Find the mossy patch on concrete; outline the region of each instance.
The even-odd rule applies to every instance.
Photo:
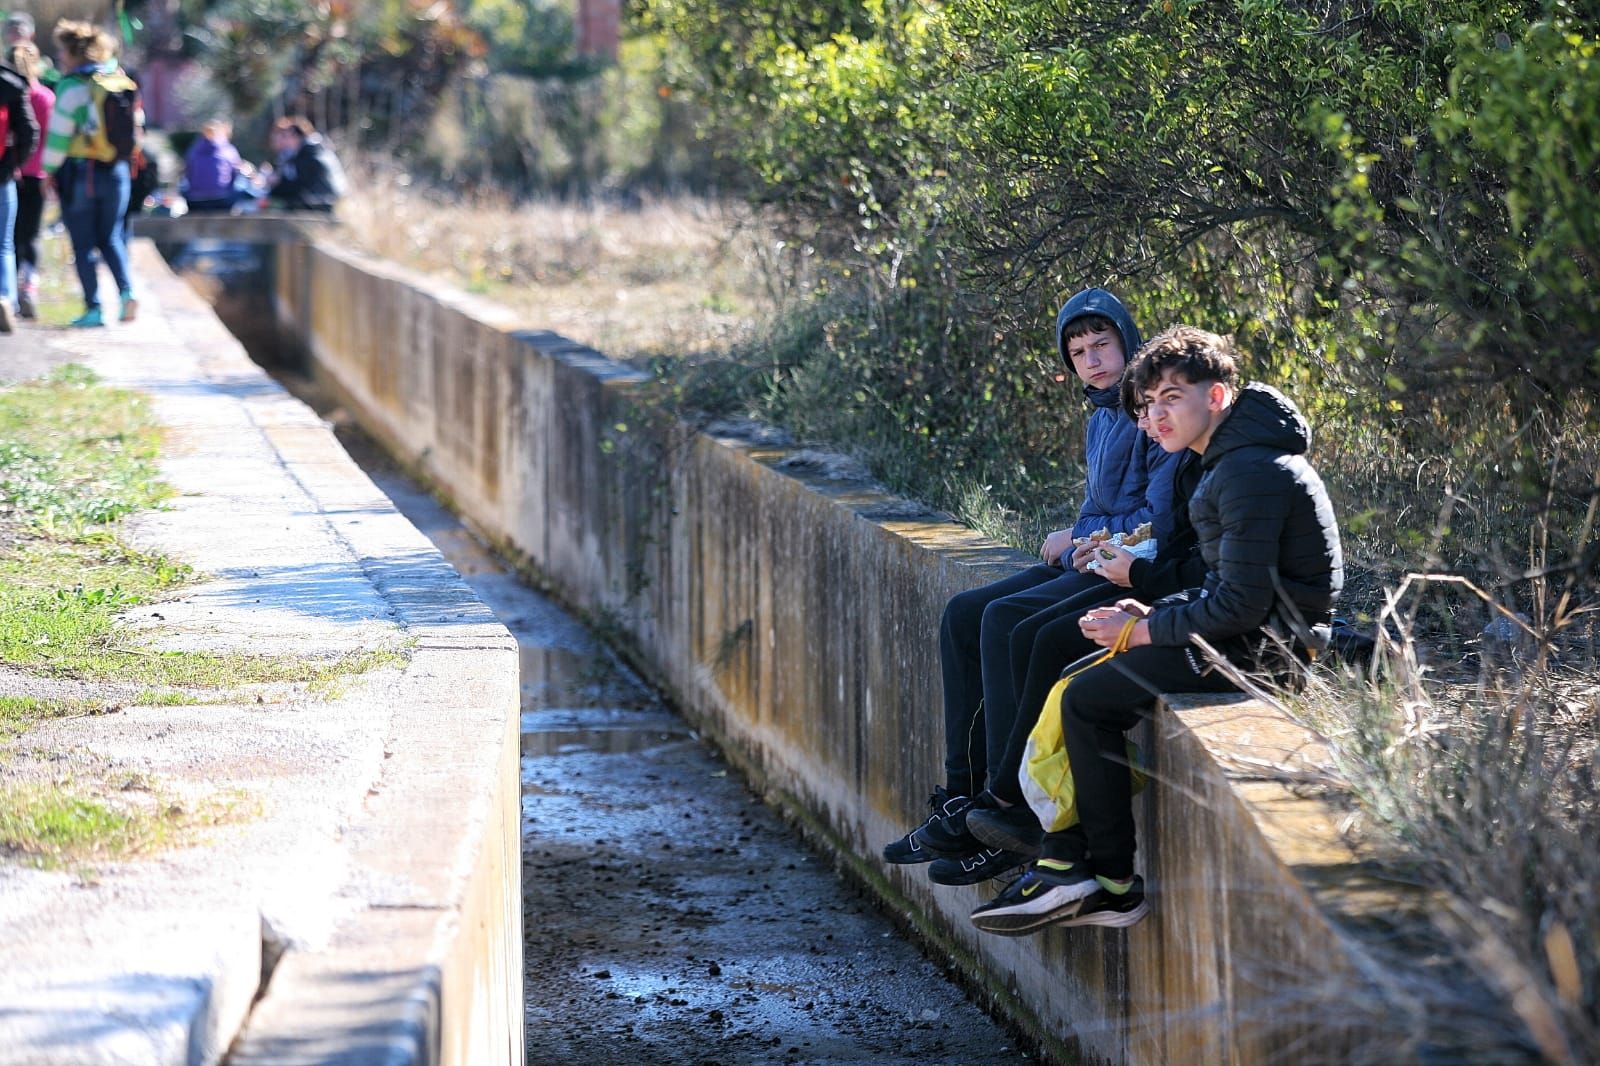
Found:
[[[82,782],[22,783],[0,788],[0,856],[45,868],[119,859],[185,842],[206,827],[250,815],[240,795],[219,791],[198,800],[181,800],[164,792],[155,783],[141,776],[116,786],[108,782]]]

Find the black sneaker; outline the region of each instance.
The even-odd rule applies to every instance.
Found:
[[[971,797],[953,794],[941,785],[930,795],[929,805],[933,813],[922,825],[884,847],[882,853],[884,860],[892,864],[913,864],[931,862],[940,857],[919,843],[917,835],[922,828],[938,820],[966,810],[973,802]]]
[[[1086,899],[1102,890],[1085,864],[1079,863],[1065,870],[1051,867],[1049,859],[1042,864],[1036,864],[992,900],[976,908],[971,915],[972,923],[982,931],[1009,936],[1021,936],[1075,915]]]
[[[969,812],[965,821],[968,831],[980,842],[990,847],[1036,856],[1040,854],[1043,830],[1030,807],[1024,803],[1008,807],[1000,808],[976,807]]]
[[[984,850],[984,844],[967,829],[967,817],[994,804],[992,798],[985,791],[960,809],[941,817],[931,818],[915,831],[916,843],[940,857],[958,859],[971,858]]]
[[[1136,875],[1130,889],[1125,893],[1118,895],[1107,891],[1096,882],[1096,891],[1084,899],[1070,915],[1062,919],[1057,923],[1066,926],[1089,926],[1127,927],[1137,923],[1150,912],[1145,899],[1143,879]]]
[[[937,884],[951,886],[976,884],[1023,866],[1029,861],[1027,856],[1016,853],[986,848],[967,858],[939,858],[929,868],[929,879]]]

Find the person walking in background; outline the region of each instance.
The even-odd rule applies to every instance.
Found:
[[[331,212],[346,190],[345,175],[333,151],[316,131],[310,121],[303,117],[285,117],[276,121],[271,132],[271,145],[280,162],[273,174],[268,195],[278,206],[291,210]]]
[[[143,119],[137,88],[116,63],[114,38],[86,22],[62,20],[53,32],[67,70],[59,82],[56,104],[50,118],[43,162],[45,170],[51,173],[62,204],[62,216],[69,233],[86,310],[72,325],[93,328],[104,324],[98,289],[97,264],[102,256],[119,289],[121,322],[133,321],[138,309],[129,271],[124,222],[131,191],[131,164]]]
[[[45,198],[45,183],[43,165],[44,138],[41,134],[26,161],[21,164],[17,181],[17,209],[13,234],[18,276],[16,293],[18,313],[24,319],[34,319],[37,313],[39,238]],[[40,81],[41,56],[32,40],[24,40],[11,47],[9,54],[11,64],[29,83],[29,98],[39,131],[47,129],[55,98],[54,92]]]
[[[39,137],[39,127],[29,96],[28,80],[8,63],[0,62],[0,125],[5,126],[0,138],[0,333],[12,333],[17,295],[17,266],[13,243],[13,235],[18,203],[15,175],[32,154]]]
[[[185,153],[185,168],[180,191],[184,194],[190,213],[228,212],[240,203],[257,198],[260,194],[253,186],[251,168],[241,158],[231,139],[232,126],[228,120],[217,116],[201,125],[199,134]]]

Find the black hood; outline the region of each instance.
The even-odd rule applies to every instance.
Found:
[[[1125,360],[1130,362],[1142,344],[1142,340],[1130,313],[1116,296],[1103,288],[1088,288],[1074,295],[1063,305],[1058,313],[1056,325],[1056,346],[1058,354],[1070,373],[1073,369],[1066,351],[1065,332],[1070,322],[1088,315],[1102,315],[1114,323],[1120,335]]]
[[[1228,416],[1216,430],[1206,448],[1203,458],[1204,465],[1209,467],[1230,451],[1241,447],[1261,446],[1289,454],[1303,454],[1309,449],[1311,436],[1309,424],[1290,398],[1268,385],[1253,382],[1240,390]]]

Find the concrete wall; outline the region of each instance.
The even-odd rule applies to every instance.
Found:
[[[1316,758],[1315,741],[1256,703],[1193,708],[1164,715],[1154,746],[1156,784],[1141,803],[1141,864],[1155,894],[1153,917],[1128,931],[1056,930],[1016,941],[976,933],[966,916],[990,889],[933,889],[921,868],[884,867],[877,849],[925,816],[928,789],[942,778],[936,626],[946,599],[1027,561],[915,506],[828,474],[823,464],[745,439],[691,432],[640,398],[638,375],[552,333],[518,331],[506,312],[327,246],[285,245],[279,251],[277,298],[281,320],[301,334],[318,374],[337,388],[367,427],[427,478],[502,549],[529,562],[562,597],[617,634],[641,665],[768,788],[1036,1035],[1098,1063],[1348,1062],[1350,1035],[1329,1020],[1349,998],[1353,968],[1312,884],[1336,884],[1352,858],[1338,842],[1330,812],[1250,768]]]

